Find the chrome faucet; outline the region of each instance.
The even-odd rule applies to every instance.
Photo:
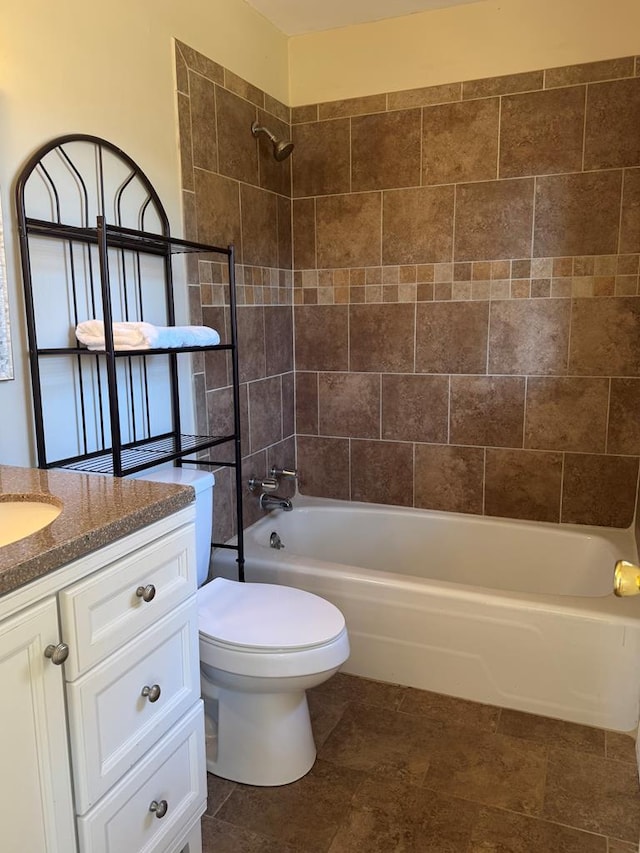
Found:
[[[291,511],[293,507],[292,501],[288,498],[283,497],[274,493],[279,484],[281,479],[297,479],[298,473],[295,469],[285,469],[274,467],[271,468],[269,477],[261,478],[252,477],[248,482],[249,489],[255,494],[260,492],[259,501],[261,509],[265,511],[269,511],[275,509],[280,509],[284,511]]]
[[[291,479],[298,480],[298,471],[294,469],[288,469],[280,468],[273,466],[270,471],[270,477],[278,481],[281,479]]]
[[[252,477],[248,482],[249,489],[253,492],[271,492],[276,490],[278,486],[278,482],[276,478],[272,477],[260,479],[260,478]]]
[[[280,509],[284,511],[293,511],[293,505],[290,499],[281,497],[277,495],[264,492],[260,496],[259,500],[261,509],[268,511],[274,509]]]

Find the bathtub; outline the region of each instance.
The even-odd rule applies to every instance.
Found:
[[[245,532],[246,580],[295,586],[318,594],[338,605],[346,617],[352,652],[344,672],[618,731],[633,730],[638,724],[640,688],[640,597],[619,599],[612,594],[613,567],[616,559],[638,560],[631,531],[506,520],[296,496],[292,512],[274,511]],[[236,578],[235,553],[217,549],[212,560],[214,575]],[[280,551],[269,546],[275,532],[284,546]]]

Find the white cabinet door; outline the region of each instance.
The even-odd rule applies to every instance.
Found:
[[[59,643],[56,599],[50,598],[0,623],[0,759],[2,770],[0,777],[0,847],[4,853],[71,853],[77,849],[75,834],[65,714],[63,675],[61,669],[44,656],[46,645]]]

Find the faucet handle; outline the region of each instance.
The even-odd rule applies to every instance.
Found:
[[[251,478],[248,482],[249,489],[253,492],[259,491],[262,492],[268,492],[277,490],[278,484],[272,473],[271,477],[262,479],[258,478]]]
[[[298,475],[297,470],[293,469],[288,469],[278,468],[274,466],[270,471],[270,477],[277,479],[281,478],[286,479],[297,479]]]

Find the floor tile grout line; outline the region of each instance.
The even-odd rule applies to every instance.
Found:
[[[396,777],[399,782],[411,789],[426,791],[454,802],[457,801],[471,805],[477,810],[474,819],[474,827],[478,819],[478,810],[483,808],[511,814],[524,821],[528,819],[549,826],[563,827],[583,836],[589,835],[603,839],[607,845],[613,836],[607,835],[602,829],[603,821],[599,822],[599,831],[590,830],[582,826],[576,826],[545,815],[548,791],[549,773],[552,752],[554,748],[570,751],[578,754],[586,758],[593,758],[599,761],[606,760],[609,765],[612,760],[617,764],[633,764],[633,762],[624,762],[619,759],[609,758],[606,753],[597,755],[562,744],[550,744],[546,738],[542,741],[523,738],[517,738],[539,747],[544,745],[544,774],[541,774],[541,779],[536,779],[535,790],[540,792],[540,804],[535,813],[523,810],[528,802],[525,796],[515,802],[516,808],[505,807],[448,791],[442,792],[441,788],[435,787],[436,779],[429,781],[430,762],[429,753],[439,749],[437,740],[430,750],[427,742],[420,747],[420,739],[416,741],[418,754],[427,752],[424,756],[425,760],[429,760],[425,769],[415,776],[416,781]],[[363,698],[367,699],[366,693],[367,685],[388,686],[396,691],[395,696],[386,706],[386,712],[395,712],[398,717],[418,719],[428,722],[435,722],[439,724],[436,728],[460,728],[460,726],[446,726],[446,721],[418,714],[411,714],[401,710],[402,706],[411,695],[410,688],[401,685],[391,684],[370,679],[364,679],[344,673],[341,678],[346,678],[345,685],[350,693],[349,698],[331,697],[328,690],[326,699],[339,701],[343,706],[340,719],[335,722],[332,731],[339,724],[343,714],[349,709],[360,704],[367,704],[372,710],[374,716],[385,710],[384,706],[363,702]],[[323,837],[323,844],[313,848],[319,853],[328,853],[332,846],[340,828],[348,825],[349,816],[354,806],[355,797],[368,780],[373,780],[374,785],[380,781],[380,776],[374,767],[367,769],[352,767],[348,764],[340,764],[327,758],[322,758],[323,763],[345,771],[357,771],[362,774],[362,778],[353,780],[353,787],[349,786],[351,791],[349,803],[346,812],[342,812],[330,841]],[[471,702],[473,705],[495,709],[498,713],[495,731],[488,732],[475,726],[461,726],[468,731],[474,730],[487,734],[505,734],[498,731],[498,727],[505,709],[500,706],[488,705],[484,703]],[[285,844],[294,853],[303,853],[303,848],[291,841],[287,842],[283,839],[263,835],[266,839]],[[243,788],[233,782],[233,787],[213,814],[206,816],[213,818],[217,815],[224,804],[234,792]],[[244,831],[260,834],[259,830],[241,824],[231,824]],[[591,726],[587,728],[604,733],[606,750],[606,730]],[[364,696],[358,694],[358,685],[365,685]],[[417,688],[416,692],[430,694],[434,691],[421,691]],[[322,701],[322,691],[317,691],[318,698]],[[479,790],[476,795],[482,796],[485,792]],[[321,777],[326,780],[327,775],[325,770]],[[446,749],[443,748],[442,753],[446,759]],[[559,816],[566,817],[565,809]],[[416,752],[416,747],[411,746],[412,752]],[[512,739],[518,736],[506,734]],[[458,700],[464,703],[471,700]],[[433,694],[440,697],[445,694]],[[390,780],[393,784],[393,774]],[[327,738],[331,737],[331,732]]]
[[[215,817],[218,813],[222,807],[228,800],[236,789],[237,782],[232,783],[233,786],[219,804],[215,811],[209,815],[203,815],[209,817]]]

